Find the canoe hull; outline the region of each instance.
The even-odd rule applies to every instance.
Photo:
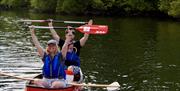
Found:
[[[78,87],[73,87],[75,86],[66,88],[55,89],[51,89],[38,87],[28,86],[26,86],[26,90],[24,91],[81,91],[76,88]]]

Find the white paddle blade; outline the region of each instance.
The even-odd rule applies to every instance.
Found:
[[[107,88],[108,91],[117,91],[121,89],[119,88],[120,86],[118,82],[114,82],[110,84]]]
[[[64,23],[77,24],[86,24],[87,22],[75,21],[64,21]]]

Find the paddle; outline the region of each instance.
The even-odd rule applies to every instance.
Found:
[[[77,30],[82,33],[95,34],[106,34],[108,31],[108,26],[104,25],[82,25],[84,26],[77,27],[73,27],[71,28]],[[52,28],[57,29],[66,29],[69,27],[55,27],[41,26],[29,26],[29,28],[33,28],[31,27],[35,28],[40,29],[48,29]]]
[[[80,86],[93,87],[107,87],[107,89],[108,91],[111,90],[118,90],[120,86],[118,82],[114,82],[109,85],[105,84],[88,84],[84,83],[80,84],[76,83],[67,83],[67,84],[75,86]],[[0,75],[2,75],[12,77],[23,80],[34,81],[36,80],[31,78],[26,78],[17,76],[11,75],[7,73],[5,73],[1,71],[0,70]]]
[[[0,70],[0,75],[2,75],[12,77],[23,80],[33,81],[35,79],[21,77],[12,75],[7,73],[5,73],[1,71]]]
[[[19,20],[19,22],[49,22],[53,21],[51,22],[61,23],[74,24],[87,24],[89,22],[76,21],[68,21],[56,20],[48,19],[46,20]]]
[[[91,87],[107,87],[105,88],[109,91],[114,90],[119,90],[119,88],[120,86],[118,82],[114,82],[110,84],[88,84],[84,83],[80,84],[74,83],[68,83],[68,84],[76,86],[80,86]]]

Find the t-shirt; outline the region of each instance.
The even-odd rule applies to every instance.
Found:
[[[73,46],[77,49],[77,53],[75,49],[74,50],[79,57],[80,53],[80,49],[82,48],[80,44],[80,43],[79,39],[78,41],[73,42]],[[58,46],[62,49],[62,47],[64,44],[65,40],[61,39],[60,38]]]

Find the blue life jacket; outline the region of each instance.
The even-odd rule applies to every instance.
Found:
[[[64,80],[66,76],[65,72],[64,68],[65,70],[64,65],[64,61],[60,60],[63,59],[60,57],[62,57],[60,52],[58,52],[54,57],[52,60],[49,54],[48,56],[45,52],[43,59],[44,64],[43,69],[43,76],[46,78],[64,78]]]
[[[68,66],[72,65],[80,67],[80,59],[78,55],[74,52],[67,52],[66,56],[65,65]]]

